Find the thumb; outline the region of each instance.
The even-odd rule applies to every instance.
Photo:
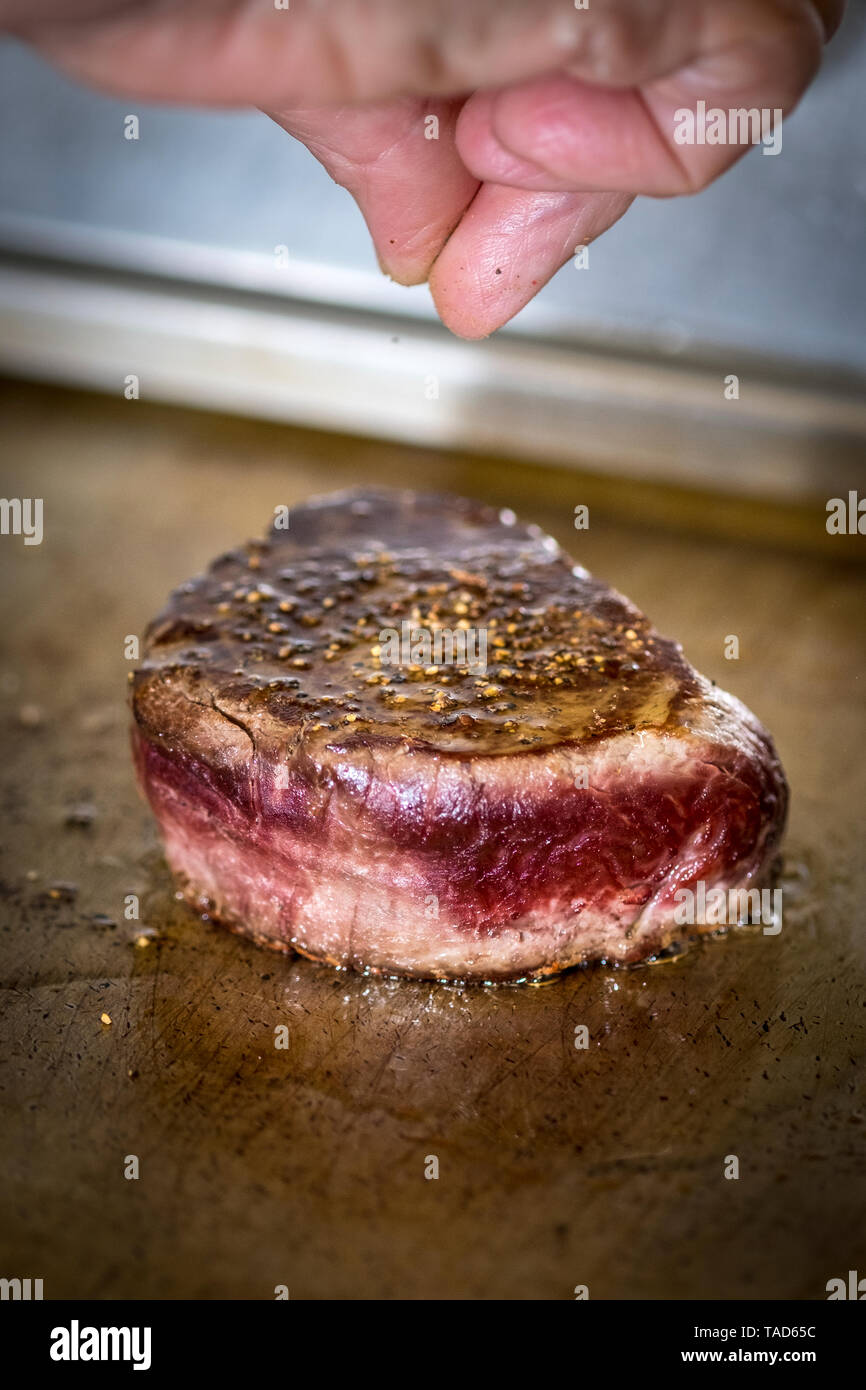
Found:
[[[610,190],[661,196],[693,192],[703,188],[759,141],[773,154],[782,147],[782,117],[792,110],[817,70],[826,31],[818,6],[809,0],[749,0],[749,6],[728,0],[706,25],[677,30],[677,43],[630,51],[627,45],[617,48],[615,83],[599,86],[598,63],[571,62],[565,72],[502,89],[477,93],[466,103],[458,126],[458,146],[466,164],[479,178],[529,190]],[[693,20],[703,5],[695,0]]]

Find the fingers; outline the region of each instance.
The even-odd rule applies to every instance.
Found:
[[[195,103],[251,104],[267,108],[380,101],[426,92],[451,97],[478,87],[528,78],[561,67],[587,32],[569,0],[367,0],[288,0],[278,8],[274,0],[123,0],[0,0],[0,24],[29,38],[71,74],[109,90],[160,100],[181,98]],[[661,0],[615,0],[622,10],[639,11],[641,3],[657,6]],[[601,12],[612,0],[592,0]],[[608,26],[602,13],[595,29]]]
[[[227,105],[248,104],[267,108],[380,101],[423,92],[452,97],[481,87],[501,87],[565,68],[581,80],[619,87],[644,84],[751,42],[772,31],[811,26],[820,43],[838,22],[843,0],[595,0],[583,11],[566,0],[425,0],[409,5],[404,0],[294,0],[280,8],[271,0],[137,0],[0,0],[0,24],[26,36],[69,72],[110,90],[156,99]]]
[[[106,89],[156,100],[181,99],[201,104],[256,105],[265,108],[383,101],[424,92],[453,97],[483,84],[508,82],[549,71],[568,59],[577,36],[571,0],[418,0],[289,0],[278,8],[274,0],[132,0],[0,0],[0,25],[22,34],[71,74]]]
[[[454,134],[460,101],[408,99],[374,106],[269,112],[282,127],[305,144],[339,184],[354,196],[367,222],[382,270],[404,285],[423,282],[439,252],[478,188],[478,182],[466,169],[455,149]]]
[[[667,195],[701,189],[757,140],[778,147],[776,112],[790,112],[818,66],[821,46],[840,20],[843,0],[593,0],[585,11],[564,0],[431,0],[412,6],[401,0],[295,0],[286,9],[262,0],[64,0],[0,0],[0,24],[15,28],[68,71],[109,89],[159,99],[260,106],[305,143],[360,203],[384,270],[406,284],[429,278],[439,312],[456,334],[481,337],[511,318],[574,251],[619,218],[635,192]],[[427,117],[439,121],[439,140],[425,139]],[[721,134],[715,121],[715,113],[736,115]],[[702,130],[687,123],[704,106]]]
[[[480,188],[459,159],[453,137],[461,103],[408,100],[363,108],[270,112],[282,127],[304,142],[340,184],[355,196],[369,226],[383,270],[402,283],[418,283],[428,278],[438,311],[450,329],[464,338],[485,337],[516,314],[575,252],[576,248],[591,241],[621,216],[632,199],[612,194],[532,194],[494,186]],[[424,138],[432,115],[438,122],[438,140]]]
[[[532,193],[486,183],[480,190],[433,266],[428,280],[437,310],[448,328],[462,338],[483,338],[510,320],[575,253],[617,221],[632,201],[628,195],[604,193]]]
[[[477,177],[531,190],[602,189],[666,196],[702,189],[758,142],[774,154],[782,147],[782,116],[790,112],[815,73],[820,60],[822,35],[813,16],[778,27],[730,50],[709,55],[670,75],[646,83],[642,88],[604,88],[568,74],[551,77],[497,92],[478,93],[467,102],[459,120],[457,141],[461,157]]]

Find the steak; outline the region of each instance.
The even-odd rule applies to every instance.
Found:
[[[714,924],[677,925],[675,906],[682,888],[748,889],[764,882],[783,829],[788,798],[785,779],[769,734],[740,702],[706,681],[630,602],[587,573],[536,527],[468,499],[386,490],[345,492],[310,501],[276,520],[270,534],[218,558],[204,575],[182,585],[148,629],[143,659],[131,686],[136,767],[183,894],[198,910],[265,945],[366,971],[449,980],[515,980],[545,976],[591,959],[624,964],[649,958],[683,935],[718,929]]]

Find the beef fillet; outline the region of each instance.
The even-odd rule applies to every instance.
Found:
[[[217,559],[206,574],[180,587],[148,630],[144,660],[133,681],[134,746],[139,778],[160,825],[170,866],[195,907],[263,944],[356,969],[440,979],[503,980],[543,976],[584,961],[632,962],[649,957],[685,932],[674,920],[674,893],[699,883],[728,890],[759,885],[783,830],[788,790],[770,737],[746,707],[702,678],[630,602],[572,563],[552,538],[474,501],[402,491],[333,494],[291,510],[289,526]]]

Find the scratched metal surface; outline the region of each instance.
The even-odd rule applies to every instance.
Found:
[[[2,494],[44,497],[47,529],[41,548],[2,537],[4,652],[0,672],[3,783],[0,1274],[44,1278],[46,1297],[270,1298],[279,1283],[295,1298],[571,1298],[578,1283],[594,1297],[822,1297],[827,1279],[864,1266],[866,947],[863,918],[864,578],[850,544],[821,541],[823,518],[727,513],[733,534],[655,499],[630,514],[619,493],[562,474],[543,485],[528,471],[348,442],[31,388],[2,388]],[[363,979],[265,952],[198,919],[175,901],[149,815],[135,791],[126,744],[124,634],[139,633],[168,590],[229,544],[261,530],[274,504],[355,480],[460,487],[521,508],[568,542],[573,504],[593,495],[590,530],[580,537],[579,559],[640,603],[702,669],[749,702],[775,733],[794,790],[780,937],[745,932],[701,946],[670,963],[623,972],[579,971],[543,988],[465,990]],[[122,918],[127,893],[141,895],[141,923]],[[66,824],[70,806],[93,806],[91,825]],[[74,900],[45,897],[56,880],[77,884]],[[740,636],[740,662],[722,659],[727,634]],[[722,1177],[728,1154],[740,1157],[739,1181]],[[138,1182],[122,1176],[128,1154],[140,1158]],[[288,1024],[289,1049],[274,1049],[274,1028]],[[440,1179],[424,1180],[425,1157],[437,1155]],[[590,1048],[573,1047],[575,1025],[588,1026]],[[142,925],[156,934],[146,947],[133,944]]]

